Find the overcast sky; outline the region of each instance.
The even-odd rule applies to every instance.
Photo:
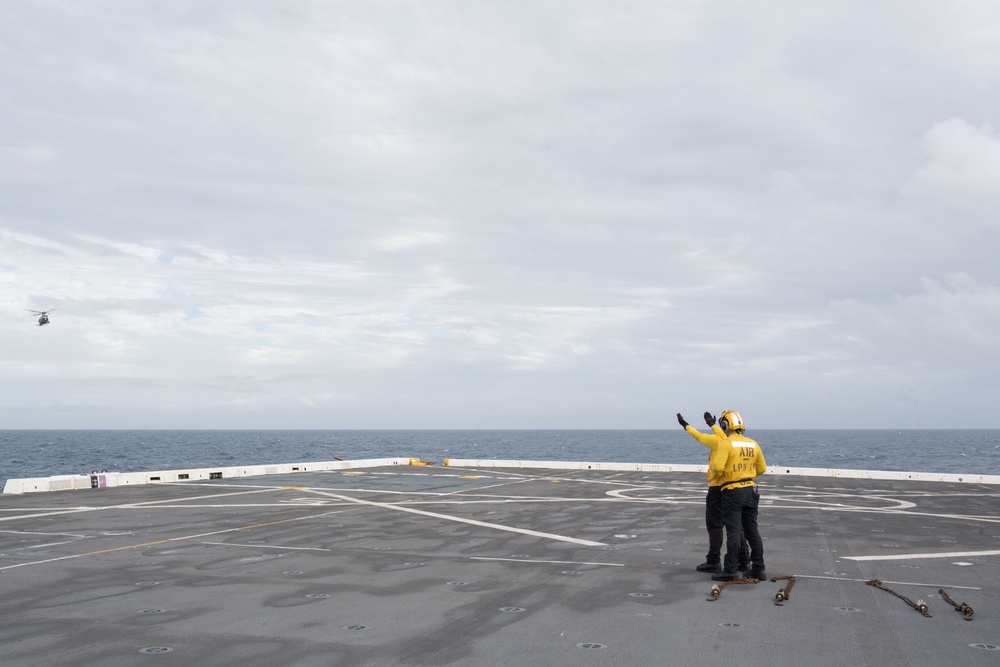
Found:
[[[698,426],[701,412],[737,408],[754,428],[1000,428],[1000,5],[995,0],[875,1],[516,0],[135,2],[7,0],[0,13],[0,428],[677,428],[676,411]],[[49,327],[25,310],[53,309]]]

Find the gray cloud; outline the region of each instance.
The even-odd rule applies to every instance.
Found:
[[[84,4],[8,2],[0,29],[0,327],[4,331],[1,425],[8,427],[670,427],[673,412],[738,407],[759,427],[989,427],[1000,302],[996,296],[1000,160],[996,3],[927,4],[777,3],[463,3],[445,2]],[[39,330],[24,310],[53,308],[53,324]]]

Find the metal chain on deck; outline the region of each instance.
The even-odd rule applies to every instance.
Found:
[[[782,606],[782,602],[790,598],[790,591],[794,585],[795,581],[794,575],[788,575],[784,576],[774,576],[770,578],[773,583],[782,580],[788,580],[788,586],[779,589],[775,596],[775,605]]]
[[[971,621],[973,618],[974,612],[971,606],[964,602],[959,605],[952,600],[945,591],[944,589],[939,589],[939,593],[945,601],[952,605],[957,611],[963,613],[965,620]]]
[[[760,583],[758,579],[750,577],[745,577],[740,579],[713,585],[711,591],[711,597],[707,598],[707,601],[713,601],[718,599],[723,589],[731,585],[752,584]]]
[[[866,580],[867,584],[885,591],[901,599],[914,609],[920,612],[926,617],[931,618],[928,606],[923,600],[918,600],[914,602],[905,596],[897,592],[892,590],[883,584],[881,580],[876,579]]]

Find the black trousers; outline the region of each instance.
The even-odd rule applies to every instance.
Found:
[[[709,550],[705,561],[711,564],[722,564],[721,549],[724,542],[724,520],[722,506],[722,491],[720,486],[710,486],[706,498],[706,525],[709,536]],[[750,550],[748,542],[741,533],[740,537],[739,558],[739,564],[749,566],[750,560]]]
[[[744,541],[749,542],[751,553],[751,570],[764,572],[765,568],[762,541],[757,525],[758,515],[759,494],[756,487],[743,487],[745,488],[727,489],[722,491],[722,506],[727,540],[727,548],[724,564],[724,571],[733,574],[738,570],[740,557],[739,550]]]

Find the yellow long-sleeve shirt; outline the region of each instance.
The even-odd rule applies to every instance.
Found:
[[[738,433],[733,433],[726,437],[722,438],[712,457],[709,468],[709,474],[712,479],[718,480],[718,484],[727,489],[740,488],[754,485],[753,479],[766,471],[766,462],[761,449],[757,442]],[[718,426],[714,426],[712,431],[721,431]]]
[[[700,432],[689,424],[684,427],[686,432],[692,436],[695,440],[709,448],[708,460],[709,466],[706,476],[710,486],[719,486],[723,481],[721,477],[713,477],[711,469],[711,465],[722,441],[726,439],[725,433],[716,425],[713,426],[713,434],[708,434]]]

